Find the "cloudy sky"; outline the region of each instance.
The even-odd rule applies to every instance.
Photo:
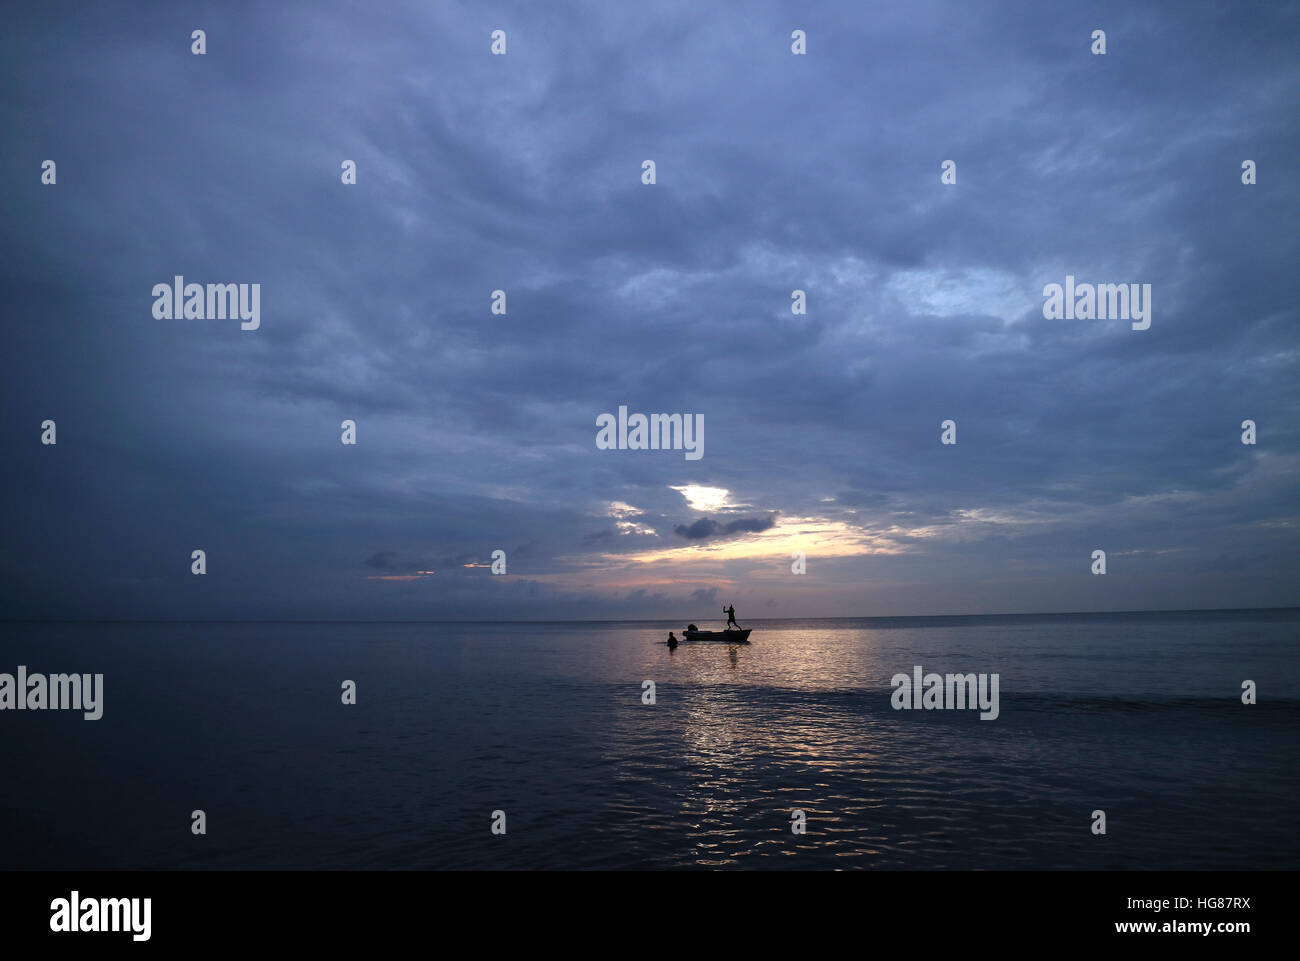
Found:
[[[1298,605],[1300,601],[1299,186],[1297,3],[433,3],[404,3],[11,6],[0,42],[4,315],[0,338],[3,535],[0,617],[139,618],[712,618],[727,601],[745,618]],[[261,329],[219,319],[155,319],[151,288],[181,274],[188,282],[261,284]],[[1042,288],[1072,275],[1080,282],[1152,284],[1151,329],[1117,319],[1045,320]],[[704,415],[704,452],[597,450],[596,417],[618,410]],[[1089,573],[1095,549],[1107,551],[1107,576]],[[791,54],[792,30],[807,31],[807,55]],[[357,445],[340,443],[342,420],[356,420]],[[1107,54],[1090,54],[1092,30],[1106,30]],[[207,574],[190,574],[192,550],[206,550]],[[1257,422],[1258,444],[1242,445],[1242,420]],[[939,443],[945,419],[957,422],[957,445]],[[506,551],[505,577],[487,568],[494,549]],[[494,289],[507,291],[507,314],[490,313]],[[490,54],[494,29],[506,31],[506,56]],[[57,445],[41,444],[43,420],[57,422]],[[807,315],[791,313],[794,289],[807,291]],[[356,161],[357,184],[341,184],[342,161]],[[43,160],[56,160],[57,183],[41,184]],[[196,28],[206,30],[206,55],[189,52]],[[1257,163],[1257,185],[1240,182],[1245,159]],[[943,161],[956,161],[956,185],[940,183]]]

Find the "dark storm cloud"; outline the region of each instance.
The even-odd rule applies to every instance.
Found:
[[[706,518],[702,518],[689,525],[679,525],[674,528],[675,534],[688,539],[703,539],[714,535],[720,527],[716,521]]]
[[[700,518],[689,525],[679,524],[674,529],[674,533],[689,540],[724,537],[740,533],[756,533],[771,529],[775,524],[775,517],[743,518],[722,522],[709,518]]]
[[[968,602],[1008,608],[1284,603],[1297,601],[1297,241],[1295,4],[1102,4],[1087,9],[917,2],[873,7],[752,5],[396,5],[380,13],[351,5],[96,5],[53,13],[41,4],[10,10],[0,42],[6,230],[0,266],[6,292],[0,354],[7,521],[0,561],[0,611],[12,616],[538,616],[687,602],[690,588],[615,595],[544,578],[600,568],[607,557],[716,540],[728,516],[682,524],[681,484],[726,487],[750,515],[819,518],[892,538],[905,552],[816,565],[818,583],[845,586],[842,614],[879,602],[918,613]],[[705,456],[595,450],[595,416],[618,408],[705,414]],[[1041,289],[1069,273],[1083,281],[1152,283],[1153,325],[1043,319]],[[260,282],[263,325],[152,318],[150,289],[179,273],[196,282]],[[1126,555],[1108,598],[1074,579],[1081,557],[1102,544]],[[510,578],[462,566],[508,551]],[[365,579],[428,566],[440,575],[409,582]],[[632,527],[611,526],[613,501],[637,508]],[[489,31],[508,30],[509,55],[488,56]],[[809,56],[789,55],[792,26],[808,30]],[[36,444],[44,418],[58,421],[58,446]],[[193,548],[208,550],[209,575],[188,574]],[[1257,420],[1261,444],[1241,446],[1239,424]],[[1107,56],[1087,53],[1094,28],[1108,30]],[[208,54],[189,55],[194,26],[208,30]],[[959,444],[940,446],[939,423],[957,420]],[[1240,184],[1242,159],[1258,161],[1259,185]],[[58,161],[58,185],[39,185],[44,158]],[[957,186],[939,184],[940,162],[958,162]],[[808,315],[790,314],[792,289],[808,292]],[[357,185],[339,184],[341,160],[357,161]],[[357,421],[357,446],[339,444],[343,419]],[[492,290],[507,290],[507,315],[489,313]],[[645,158],[658,162],[657,185],[639,183]]]

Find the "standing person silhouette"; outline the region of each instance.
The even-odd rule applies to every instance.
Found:
[[[735,619],[735,612],[734,605],[730,605],[722,610],[728,614],[728,619],[726,629],[730,629],[733,624],[739,630],[739,626]]]

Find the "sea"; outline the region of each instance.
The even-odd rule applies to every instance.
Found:
[[[677,622],[411,623],[0,623],[0,673],[103,673],[102,718],[86,721],[78,711],[4,710],[0,720],[0,869],[810,870],[1293,869],[1300,867],[1300,609],[1109,614],[740,621],[754,630],[749,645],[664,641]],[[979,709],[897,709],[892,678],[922,672],[998,675],[998,716],[984,720]]]

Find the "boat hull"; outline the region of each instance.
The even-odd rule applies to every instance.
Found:
[[[752,629],[744,629],[740,630],[712,631],[683,631],[683,639],[691,641],[719,641],[733,643],[749,643],[748,639]]]

